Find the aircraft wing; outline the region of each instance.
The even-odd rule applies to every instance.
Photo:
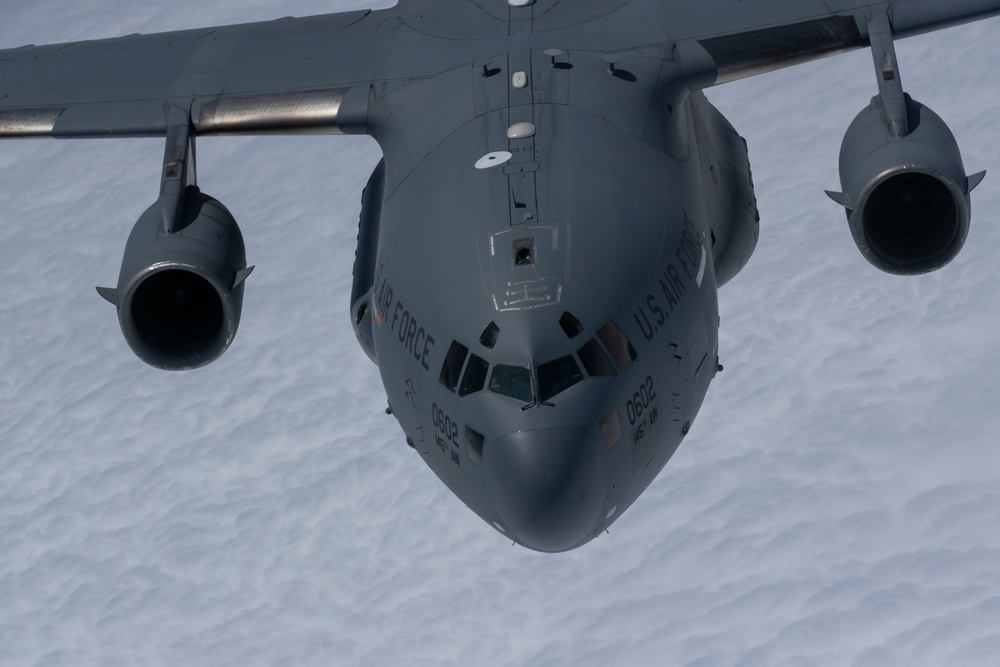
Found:
[[[61,138],[165,136],[167,129],[167,105],[188,111],[197,134],[338,133],[363,133],[370,83],[419,74],[416,61],[426,66],[434,57],[413,58],[419,36],[403,30],[393,38],[392,50],[384,43],[391,30],[384,12],[363,10],[320,16],[91,41],[0,50],[0,138],[47,137]]]
[[[0,50],[0,138],[51,137],[55,138],[165,136],[171,108],[188,113],[197,135],[223,134],[364,133],[370,86],[375,82],[431,75],[453,65],[455,40],[433,39],[417,24],[431,14],[446,21],[456,36],[493,38],[501,14],[532,11],[536,30],[574,26],[576,13],[594,14],[595,4],[581,0],[575,4],[544,1],[519,7],[486,8],[470,0],[407,1],[404,9],[364,10],[321,16],[54,45]],[[663,0],[616,0],[620,11],[608,10],[615,20],[627,23],[635,44],[674,44],[699,88],[868,45],[868,18],[887,9],[894,36],[904,37],[1000,14],[1000,0],[899,0],[877,3],[872,0],[702,0],[698,3]],[[571,28],[560,36],[587,48],[604,48],[602,34]]]
[[[970,22],[1000,14],[1000,0],[786,0],[743,2],[735,0],[709,0],[696,3],[660,3],[655,0],[647,0],[651,11],[665,12],[662,23],[675,26],[669,40],[682,48],[687,46],[686,63],[695,69],[711,69],[716,76],[700,82],[703,87],[869,46],[869,21],[880,14],[887,14],[893,37],[904,38]],[[691,55],[690,47],[696,44],[704,50]],[[711,61],[698,63],[706,51]]]

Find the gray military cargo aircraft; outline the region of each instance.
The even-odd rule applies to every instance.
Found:
[[[403,0],[394,8],[0,51],[0,138],[166,137],[159,199],[140,217],[128,239],[117,287],[97,289],[117,310],[124,337],[143,362],[176,371],[207,365],[229,348],[238,326],[248,268],[242,235],[229,210],[196,187],[195,137],[242,134],[369,134],[385,154],[363,193],[349,314],[360,345],[380,369],[390,407],[412,447],[465,504],[507,538],[532,549],[552,552],[573,549],[598,536],[634,502],[685,439],[719,366],[717,289],[738,274],[756,247],[759,221],[746,143],[701,92],[710,86],[846,51],[871,47],[878,93],[849,126],[839,158],[843,192],[827,194],[846,210],[848,226],[863,257],[885,272],[907,275],[936,270],[957,256],[968,234],[971,192],[985,175],[967,176],[955,140],[940,117],[904,93],[893,43],[901,38],[1000,14],[1000,0],[698,0]]]

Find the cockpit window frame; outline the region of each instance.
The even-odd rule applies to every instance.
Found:
[[[616,376],[617,372],[608,355],[599,343],[596,338],[591,338],[576,352],[588,376],[593,377],[607,377],[612,378]]]
[[[440,383],[454,393],[457,388],[462,376],[462,370],[469,352],[468,348],[457,340],[453,340],[443,363],[441,373],[439,377]]]
[[[481,391],[484,389],[489,372],[489,363],[484,359],[473,353],[471,353],[462,378],[461,384],[459,388],[459,396],[464,397]]]

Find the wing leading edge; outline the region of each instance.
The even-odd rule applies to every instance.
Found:
[[[413,1],[400,8],[377,11],[365,10],[303,18],[46,46],[30,46],[0,51],[0,138],[165,136],[172,108],[187,111],[196,134],[315,134],[364,133],[370,88],[373,83],[430,75],[454,66],[458,40],[437,40],[427,34],[424,23],[444,20],[453,35],[500,37],[505,23],[474,2],[455,0],[443,3]],[[876,14],[888,14],[894,38],[915,35],[1000,14],[1000,0],[896,0],[885,2],[850,0],[778,0],[750,3],[727,0],[706,0],[695,5],[659,0],[630,0],[607,18],[643,43],[631,47],[673,44],[694,88],[709,86],[869,45],[868,23]],[[542,0],[512,9],[505,0],[494,0],[511,12],[530,12],[540,27],[555,8],[570,11],[554,0]],[[555,35],[567,44],[582,40],[603,49],[601,33],[569,24]],[[593,1],[579,0],[579,12],[593,11]]]
[[[414,53],[420,38],[409,31],[396,32],[388,49],[391,29],[381,25],[387,12],[366,10],[297,19],[288,18],[267,22],[44,46],[28,46],[0,51],[0,138],[52,137],[63,138],[165,136],[171,107],[188,111],[196,134],[364,133],[369,87],[375,81],[419,75],[432,59]]]
[[[905,38],[1000,15],[1000,0],[955,0],[945,3],[938,0],[893,0],[882,2],[859,0],[788,0],[767,5],[724,1],[700,3],[696,15],[689,17],[688,35],[674,35],[673,39],[687,56],[687,66],[701,86],[705,87],[869,46],[869,22],[877,16],[887,15],[894,38]],[[697,44],[704,53],[692,53],[690,46]],[[706,74],[709,69],[714,70],[714,77]]]

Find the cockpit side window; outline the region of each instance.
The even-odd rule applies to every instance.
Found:
[[[584,379],[583,375],[572,355],[567,355],[541,365],[538,368],[539,400],[545,401]]]
[[[454,393],[458,385],[461,374],[462,367],[468,353],[468,348],[457,341],[453,341],[446,356],[440,375],[440,383]]]
[[[625,371],[637,357],[636,351],[617,325],[612,321],[607,321],[598,331],[598,336],[607,348],[615,362],[621,371]]]
[[[500,330],[496,323],[491,321],[484,330],[479,341],[486,349],[493,349],[497,342],[500,332]]]
[[[560,326],[569,339],[574,339],[583,331],[583,327],[580,321],[569,312],[564,312],[559,321]]]
[[[512,366],[499,364],[494,366],[489,385],[489,391],[525,402],[531,401],[532,394],[530,373],[528,367]]]
[[[470,358],[462,379],[459,395],[463,397],[473,393],[481,391],[484,388],[489,367],[488,362],[473,353]]]
[[[606,354],[594,338],[591,338],[584,346],[579,349],[578,354],[588,374],[593,377],[613,377],[617,374]]]

